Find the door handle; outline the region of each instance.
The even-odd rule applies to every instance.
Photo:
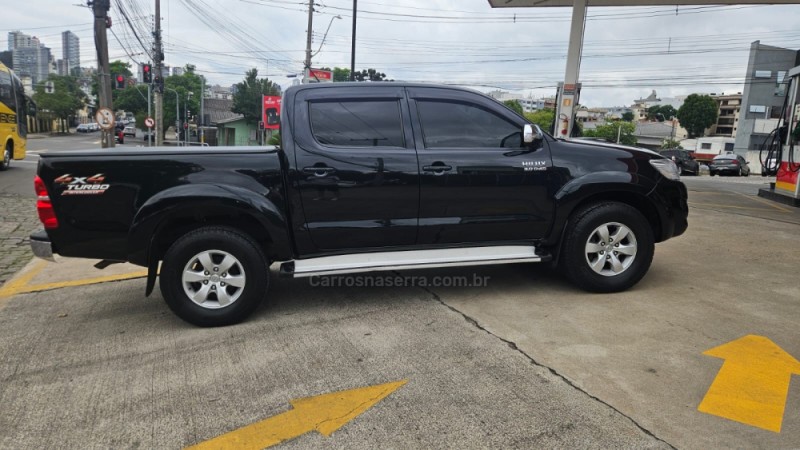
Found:
[[[336,169],[329,167],[322,166],[324,167],[307,167],[303,168],[303,172],[308,173],[312,173],[318,177],[323,177],[331,173],[335,172]]]
[[[434,172],[435,175],[443,175],[445,171],[449,171],[453,168],[451,166],[442,164],[437,164],[433,165],[423,166],[423,170],[427,172]]]

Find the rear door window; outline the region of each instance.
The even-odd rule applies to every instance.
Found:
[[[356,101],[322,101],[309,103],[311,126],[314,137],[321,145],[341,147],[405,147],[400,105],[398,100],[360,100]]]

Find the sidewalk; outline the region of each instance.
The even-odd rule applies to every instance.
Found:
[[[0,286],[30,261],[33,255],[30,249],[29,234],[43,227],[39,221],[36,209],[35,200],[9,195],[0,194],[0,211],[4,211],[0,217]]]

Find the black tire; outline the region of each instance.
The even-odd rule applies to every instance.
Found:
[[[560,268],[570,281],[582,289],[592,292],[604,293],[624,291],[639,282],[649,269],[654,253],[654,238],[651,226],[645,217],[636,209],[626,204],[615,202],[604,202],[585,206],[573,213],[566,231],[560,261]],[[602,242],[611,249],[614,256],[603,251],[595,254],[588,253],[590,245],[601,247],[592,241],[601,227],[606,227],[612,237],[625,226],[633,235],[633,239],[629,236],[622,239],[620,243]],[[633,258],[623,254],[617,256],[617,248],[621,254],[620,244],[624,248],[636,250]],[[611,261],[601,261],[602,257],[611,258],[624,269],[616,273]],[[592,255],[596,256],[595,261],[602,264],[597,268],[606,274],[599,273],[591,264]]]
[[[710,171],[710,176],[712,176],[712,177],[716,175],[716,172],[712,171]]]
[[[12,155],[12,148],[10,144],[8,144],[0,157],[0,171],[5,171],[10,167]]]
[[[179,317],[189,323],[203,327],[225,326],[241,322],[249,316],[261,303],[266,295],[268,285],[269,263],[261,249],[250,237],[233,229],[218,227],[204,227],[188,233],[177,240],[165,254],[161,268],[160,287],[163,296],[170,309]],[[223,258],[232,257],[236,263],[229,267],[230,273],[214,273],[211,267],[204,271],[205,266],[197,258],[202,255],[211,255],[213,266],[224,268]],[[223,290],[230,303],[225,305],[218,295],[216,289]],[[189,282],[183,276],[206,277],[205,281]],[[194,302],[187,292],[194,292],[202,298],[200,303]],[[234,286],[233,279],[241,275],[241,287]],[[206,290],[202,293],[206,287],[215,291]]]

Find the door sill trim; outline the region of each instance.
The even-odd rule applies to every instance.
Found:
[[[543,261],[545,257],[538,255],[534,246],[493,246],[485,247],[451,248],[446,249],[401,251],[353,254],[321,257],[288,262],[281,264],[281,272],[296,278],[316,276],[382,271],[467,266],[537,262]]]

